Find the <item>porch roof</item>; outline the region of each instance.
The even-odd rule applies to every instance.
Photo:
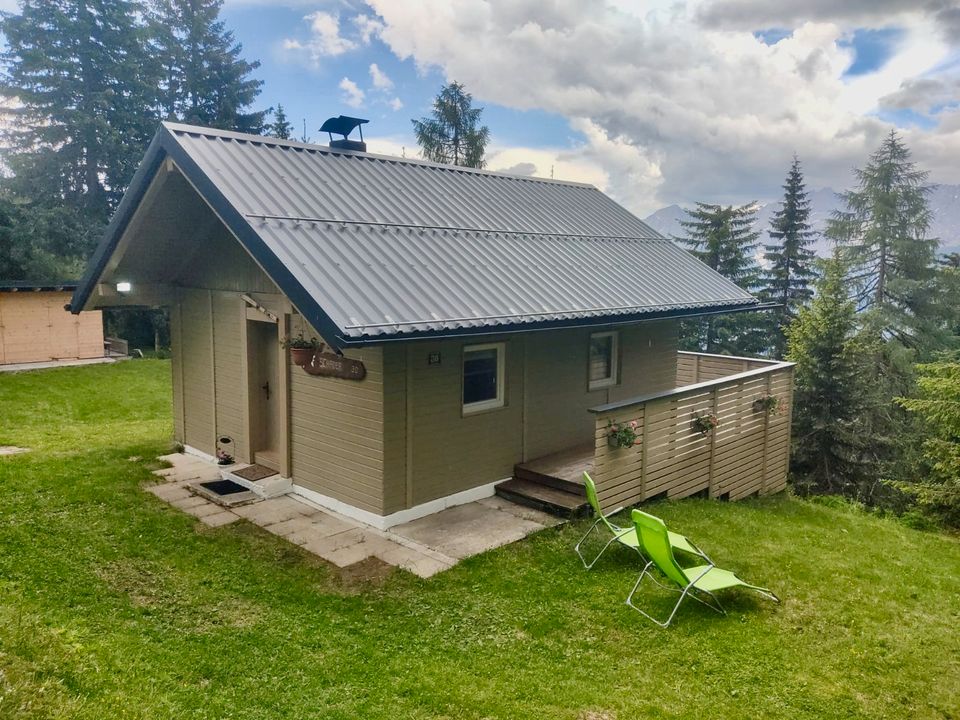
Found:
[[[75,312],[82,310],[152,178],[164,160],[169,157],[265,271],[328,342],[342,346],[421,337],[504,332],[581,324],[603,325],[663,317],[757,308],[756,299],[673,244],[591,185],[502,174],[183,125],[163,123],[71,302]]]

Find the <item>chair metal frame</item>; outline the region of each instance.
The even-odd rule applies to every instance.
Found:
[[[651,567],[659,567],[653,560],[649,560],[644,567],[626,599],[626,604],[662,628],[666,628],[671,624],[683,601],[686,597],[690,597],[713,610],[723,615],[728,614],[714,592],[695,586],[700,580],[717,567],[712,561],[708,560],[705,568],[695,577],[691,579],[683,572],[688,581],[685,586],[681,586],[674,580],[670,586],[660,582],[651,571]],[[633,599],[643,580],[647,574],[656,585],[666,590],[681,594],[665,621],[659,620],[635,605]],[[735,578],[741,583],[735,587],[744,587],[755,591],[780,604],[780,598],[770,590],[743,582],[740,578]],[[708,602],[697,594],[708,595],[712,602]],[[674,549],[667,543],[671,557]],[[638,537],[644,544],[637,527]],[[667,528],[660,521],[665,533]],[[672,580],[668,575],[666,580]]]
[[[635,532],[632,528],[622,528],[613,523],[609,519],[609,515],[614,515],[623,510],[624,508],[620,507],[606,515],[600,514],[584,535],[580,539],[573,548],[587,570],[591,569],[604,553],[614,542],[618,542],[623,535]],[[594,558],[588,563],[581,549],[582,545],[587,539],[601,523],[613,530],[613,535],[606,543]],[[641,559],[646,560],[639,548],[620,542],[621,545],[635,551],[640,555]]]

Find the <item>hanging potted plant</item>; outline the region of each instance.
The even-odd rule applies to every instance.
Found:
[[[708,413],[696,415],[691,423],[692,429],[701,435],[705,436],[718,427],[720,423],[719,419],[716,415]]]
[[[282,343],[283,347],[290,350],[291,357],[294,364],[300,367],[306,366],[311,363],[314,356],[321,346],[321,344],[317,338],[306,339],[301,331],[296,337],[287,337]]]
[[[637,420],[632,420],[624,424],[614,424],[608,421],[608,443],[611,447],[620,448],[629,448],[637,444],[639,437],[637,430],[638,424]]]
[[[776,396],[770,395],[766,395],[755,400],[752,405],[752,410],[756,413],[765,412],[771,415],[780,408],[780,399]]]

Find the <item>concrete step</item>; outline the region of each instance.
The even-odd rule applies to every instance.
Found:
[[[589,514],[590,510],[589,505],[582,495],[570,492],[537,482],[518,478],[514,478],[502,482],[495,486],[496,495],[518,504],[533,508],[564,518],[575,518]]]
[[[282,478],[278,473],[257,481],[252,481],[235,474],[232,470],[239,469],[244,466],[238,465],[220,468],[220,475],[223,479],[232,481],[246,488],[259,497],[265,499],[281,496],[289,492],[292,487],[292,480],[288,478]]]

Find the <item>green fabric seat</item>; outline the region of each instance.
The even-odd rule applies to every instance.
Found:
[[[634,509],[631,514],[639,544],[639,552],[649,559],[626,599],[628,605],[662,627],[667,627],[672,621],[683,600],[688,596],[725,615],[725,611],[714,593],[718,591],[736,587],[742,587],[756,591],[779,603],[779,598],[770,590],[747,583],[730,571],[716,567],[709,559],[706,564],[685,568],[681,567],[674,556],[670,534],[662,520],[645,512]],[[680,597],[667,619],[661,622],[633,604],[633,599],[644,577],[649,575],[659,586],[679,592]],[[668,581],[670,585],[661,584],[649,570],[654,566]],[[698,592],[709,596],[713,602],[707,602],[697,596]]]
[[[587,569],[591,568],[610,545],[616,542],[643,555],[640,540],[634,527],[623,528],[613,523],[609,518],[623,508],[619,508],[607,514],[603,513],[599,503],[595,484],[589,474],[584,471],[583,478],[586,495],[596,517],[595,521],[585,535],[579,540],[574,549]],[[602,526],[610,533],[611,537],[592,561],[588,563],[583,554],[581,549],[584,542],[594,531]],[[675,533],[669,532],[668,537],[672,548],[676,551],[680,551],[691,554],[710,562],[709,558],[685,536]]]

